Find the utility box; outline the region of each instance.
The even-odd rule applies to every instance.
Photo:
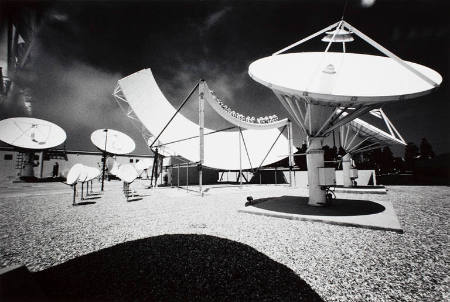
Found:
[[[324,186],[332,186],[336,185],[336,177],[335,168],[318,168],[319,170],[319,185]]]
[[[356,169],[350,169],[350,178],[354,179],[358,178],[358,170]]]

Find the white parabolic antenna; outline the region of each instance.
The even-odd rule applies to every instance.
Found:
[[[122,164],[124,165],[120,165],[117,175],[121,180],[127,183],[131,183],[138,177],[138,173],[134,166],[131,164]]]
[[[98,169],[94,167],[87,167],[87,173],[88,175],[86,181],[90,181],[94,179],[100,175],[101,173],[102,172]]]
[[[85,166],[79,163],[78,163],[73,166],[72,166],[67,175],[66,182],[67,184],[72,185],[76,183],[77,183],[81,173],[85,168]]]
[[[141,170],[148,169],[153,165],[153,161],[150,159],[146,158],[142,160],[141,160],[135,164],[135,168],[138,170]]]
[[[323,138],[335,129],[368,112],[373,109],[378,108],[384,103],[413,98],[429,93],[440,85],[442,78],[437,72],[427,67],[414,63],[403,61],[392,53],[343,20],[324,28],[320,31],[269,56],[253,62],[249,67],[249,75],[256,81],[272,89],[284,107],[290,114],[293,120],[308,135],[307,165],[308,167],[309,205],[321,205],[326,203],[324,186],[328,185],[322,179],[324,163],[322,146]],[[330,46],[340,29],[346,30],[355,34],[389,57],[350,53],[346,53],[344,48],[342,53],[328,52]],[[332,29],[336,29],[324,52],[309,52],[280,54],[287,50]]]
[[[305,52],[303,53],[292,53],[272,56],[260,59],[252,63],[249,68],[249,74],[255,80],[281,93],[301,97],[308,97],[317,104],[334,106],[357,105],[366,105],[413,98],[429,93],[434,86],[419,77],[392,59],[388,57],[350,53],[320,52]],[[442,77],[435,71],[427,67],[411,62],[404,62],[426,76],[438,85],[442,82]]]
[[[82,169],[80,169],[79,177],[78,175],[78,181],[82,183],[86,182],[87,180],[88,182],[88,171],[89,167],[85,166],[84,165]]]
[[[111,129],[98,129],[91,134],[91,140],[94,145],[101,150],[113,154],[127,154],[133,152],[135,148],[135,144],[132,138],[125,134],[119,131]]]
[[[351,172],[350,170],[352,167],[352,156],[355,154],[396,144],[403,145],[407,144],[396,128],[391,122],[382,109],[371,110],[370,114],[384,121],[389,133],[370,124],[359,118],[357,118],[346,124],[340,127],[339,132],[340,144],[346,153],[342,159],[343,177],[343,183],[344,187],[353,187]],[[344,111],[343,116],[347,115]]]
[[[16,147],[27,149],[41,150],[55,147],[63,143],[66,139],[66,133],[62,128],[55,124],[41,119],[25,117],[16,117],[5,119],[0,121],[0,139],[6,143]]]
[[[120,165],[117,160],[110,157],[106,160],[107,168],[110,174],[117,176],[118,170],[120,166]]]

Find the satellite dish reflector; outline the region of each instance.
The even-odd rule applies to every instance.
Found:
[[[280,93],[300,97],[308,97],[316,104],[338,106],[379,103],[404,99],[409,99],[430,93],[435,87],[404,67],[394,60],[388,57],[352,53],[318,52],[302,52],[277,55],[263,58],[253,62],[249,67],[249,75],[256,81]],[[415,63],[403,61],[426,76],[438,85],[443,81],[439,73],[427,67]]]
[[[84,169],[84,166],[81,164],[77,163],[70,169],[67,175],[66,182],[67,184],[71,185],[75,184],[78,180],[82,170]]]
[[[86,181],[90,181],[94,179],[99,176],[101,172],[100,171],[99,169],[92,167],[87,167],[87,173],[88,175]]]
[[[116,159],[112,157],[108,157],[106,160],[106,168],[109,172],[111,170],[113,166],[115,161],[116,161]]]
[[[133,152],[135,148],[135,144],[133,140],[127,135],[119,131],[111,129],[98,129],[91,134],[91,140],[94,145],[101,150],[113,154],[127,154]]]
[[[138,177],[138,173],[134,166],[131,164],[124,164],[119,167],[117,176],[123,181],[127,183],[131,183],[132,182]]]
[[[88,168],[90,167],[83,166],[83,167],[80,171],[79,178],[78,176],[78,181],[82,182],[82,183],[86,181],[87,181],[88,177]]]
[[[143,170],[148,169],[153,165],[153,161],[150,159],[146,159],[148,158],[141,160],[135,164],[135,168],[138,170]]]
[[[66,134],[64,130],[56,124],[43,120],[34,118],[22,117],[18,117],[14,118],[9,118],[0,121],[0,139],[6,143],[16,147],[27,149],[34,149],[39,150],[51,148],[62,144],[66,139]]]
[[[110,174],[117,176],[119,170],[120,164],[114,159],[108,160],[111,158],[108,158],[107,163],[108,170]]]

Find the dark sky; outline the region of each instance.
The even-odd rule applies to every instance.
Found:
[[[300,1],[114,1],[2,2],[10,14],[30,8],[41,13],[42,17],[30,60],[22,73],[17,76],[17,87],[27,88],[31,97],[31,111],[24,108],[22,99],[13,96],[0,105],[0,118],[27,115],[52,121],[64,128],[68,134],[67,149],[95,150],[89,139],[91,132],[99,128],[111,128],[125,132],[135,139],[137,146],[136,153],[148,153],[140,134],[120,110],[111,95],[118,79],[144,68],[151,68],[164,94],[176,107],[200,78],[204,78],[208,84],[225,103],[240,113],[257,116],[275,114],[282,118],[288,116],[270,90],[252,80],[247,74],[248,66],[252,61],[270,54],[341,19],[345,1],[306,0]],[[449,87],[448,83],[450,47],[449,1],[416,0],[374,1],[349,0],[344,19],[402,58],[427,66],[439,72],[445,78],[439,90],[427,96],[408,101],[403,101],[382,107],[407,141],[419,144],[422,137],[427,137],[437,154],[450,152],[449,119]],[[350,52],[378,53],[359,40],[347,45]],[[326,45],[319,38],[293,51],[321,51]],[[229,125],[207,110],[207,126],[215,129]],[[196,102],[192,100],[182,113],[195,120]],[[297,144],[302,142],[301,132],[297,129]],[[403,154],[402,148],[394,148],[398,156]]]

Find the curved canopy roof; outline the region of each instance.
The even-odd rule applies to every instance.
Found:
[[[40,150],[55,147],[63,143],[66,139],[66,133],[62,128],[55,124],[41,119],[24,117],[17,117],[15,118],[9,118],[0,121],[0,139],[6,143],[20,148]]]
[[[117,81],[123,96],[123,100],[127,102],[138,119],[153,136],[157,136],[176,112],[176,110],[165,97],[158,86],[150,69],[145,69]],[[241,144],[241,151],[242,169],[249,169],[278,161],[288,155],[288,141],[277,128],[261,130],[243,130],[242,135],[244,139]],[[204,145],[204,166],[220,169],[238,170],[240,166],[239,142],[240,138],[239,131],[219,131],[205,128]],[[182,115],[178,113],[158,139],[159,143],[167,147],[172,155],[179,155],[193,162],[198,162],[200,157],[199,152],[199,125],[191,121]],[[274,144],[270,153],[271,145]]]
[[[256,81],[272,89],[289,95],[306,96],[321,104],[334,106],[341,105],[371,104],[412,98],[429,93],[435,87],[418,76],[391,58],[379,56],[351,53],[319,52],[302,52],[276,55],[263,58],[252,63],[249,67],[249,75]],[[439,85],[442,81],[442,77],[435,71],[427,67],[414,63],[404,62]]]

